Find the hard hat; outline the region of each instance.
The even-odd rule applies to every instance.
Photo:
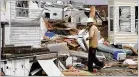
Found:
[[[88,17],[87,22],[93,22],[95,21],[91,18],[89,18]]]

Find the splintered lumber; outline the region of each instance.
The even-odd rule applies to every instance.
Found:
[[[45,23],[45,27],[49,30],[53,29],[53,27],[48,21],[48,19],[43,19]]]
[[[93,76],[93,74],[87,71],[83,71],[75,68],[74,67],[70,67],[70,68],[62,71],[62,73],[66,76]]]
[[[61,28],[67,28],[67,26],[63,23],[56,23],[52,24],[54,26],[52,27]]]
[[[66,76],[93,76],[95,75],[87,71],[81,71],[79,72],[61,72]]]
[[[77,35],[78,34],[78,30],[76,29],[70,29],[70,34],[73,35]]]
[[[49,24],[50,22],[53,27],[63,28],[67,28],[68,27],[64,24],[66,23],[65,20],[48,20]]]
[[[104,17],[105,17],[105,21],[107,21],[107,16],[105,10],[102,10]]]
[[[43,19],[45,23],[45,27],[49,30],[51,30],[61,28],[68,28],[63,20],[53,20]]]
[[[4,76],[5,74],[2,72],[0,72],[0,76]]]

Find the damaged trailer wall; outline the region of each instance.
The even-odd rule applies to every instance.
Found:
[[[63,17],[63,8],[61,7],[56,7],[58,6],[52,7],[48,7],[50,6],[44,8],[47,9],[43,11],[42,16],[43,14],[45,18],[52,19],[56,19],[61,20]]]
[[[16,25],[11,25],[13,26],[9,29],[11,29],[10,32],[10,44],[17,46],[21,46],[26,45],[24,46],[29,45],[36,47],[40,47],[40,37],[41,39],[40,34],[40,27],[38,26],[30,25],[32,26],[27,25],[29,26],[21,25],[22,26]]]
[[[39,44],[41,36],[40,38],[40,31],[39,33],[40,29],[39,22],[35,21],[31,21],[32,19],[36,19],[41,11],[40,10],[42,9],[34,8],[37,10],[31,9],[28,8],[31,6],[27,5],[22,7],[19,7],[18,1],[12,1],[8,0],[6,1],[2,1],[4,4],[2,10],[3,8],[1,15],[2,15],[1,19],[5,19],[10,24],[5,26],[5,45],[27,45],[27,44],[39,46],[41,44]],[[20,13],[20,15],[18,14],[22,11],[19,11],[19,9],[22,10],[23,14],[25,11],[25,15],[21,15]],[[22,9],[26,9],[26,13],[25,10]],[[30,4],[29,1],[28,3]],[[25,2],[27,2],[26,0]],[[27,11],[28,9],[28,13]],[[20,4],[20,1],[19,2]]]
[[[5,63],[6,62],[1,62],[1,68],[2,68],[4,73],[6,74],[4,75],[17,76],[28,76],[29,74],[32,63],[29,62],[29,59],[23,59],[19,60],[9,60]]]

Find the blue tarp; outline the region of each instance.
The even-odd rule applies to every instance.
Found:
[[[46,31],[45,36],[51,37],[50,38],[54,36],[56,34],[52,32],[47,32]]]

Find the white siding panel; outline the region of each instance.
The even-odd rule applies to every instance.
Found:
[[[10,37],[10,27],[7,27],[6,25],[5,30],[5,44],[10,44],[10,39],[9,41]]]
[[[134,33],[135,31],[135,6],[131,6],[131,32]]]
[[[116,43],[128,43],[126,44],[131,43],[136,43],[137,41],[137,37],[138,39],[137,35],[126,35],[122,34],[124,35],[115,35],[115,39]]]
[[[119,7],[120,6],[115,6],[114,9],[114,32],[118,32],[119,30],[119,9],[118,11]]]
[[[15,1],[11,1],[11,3],[10,7],[11,7],[10,11],[11,15],[11,19],[15,19],[16,17],[16,8],[15,10],[16,2]]]
[[[62,8],[58,8],[48,7],[45,9],[51,10],[47,12],[50,13],[50,19],[62,19],[62,15],[63,17],[62,12]],[[52,14],[56,13],[57,15],[56,16]]]
[[[113,0],[117,3],[115,4],[126,5],[138,5],[138,1],[136,0]]]
[[[39,17],[40,13],[41,15],[42,9],[30,9],[29,12],[29,18],[32,19]]]
[[[40,27],[38,26],[37,28],[36,26],[32,27],[33,25],[31,27],[29,26],[27,27],[20,25],[20,27],[11,27],[11,38],[10,36],[11,39],[10,40],[11,44],[18,45],[23,45],[21,46],[26,45],[31,45],[31,46],[35,45],[39,45],[40,43]]]

